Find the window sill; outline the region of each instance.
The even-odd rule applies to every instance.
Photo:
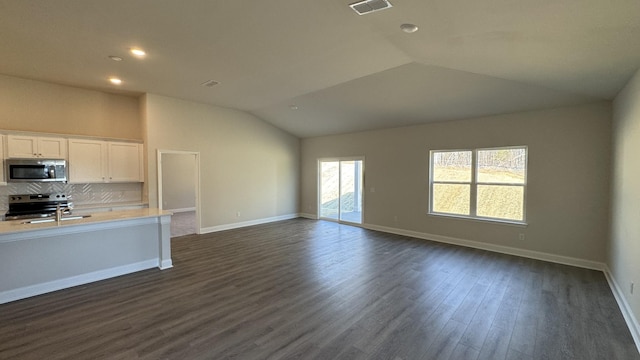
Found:
[[[522,227],[526,227],[529,225],[525,222],[521,221],[507,220],[490,218],[476,217],[467,216],[461,215],[456,215],[440,213],[427,213],[427,215],[442,218],[452,219],[457,220],[461,220],[474,221],[484,223],[492,223]]]

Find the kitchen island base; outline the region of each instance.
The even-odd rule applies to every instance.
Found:
[[[156,267],[163,269],[172,267],[170,244],[170,224],[171,214],[154,209],[141,209],[97,214],[87,219],[67,221],[61,227],[56,224],[37,224],[27,228],[14,224],[14,231],[6,231],[8,224],[3,224],[5,232],[0,234],[0,303],[4,303],[84,284]]]

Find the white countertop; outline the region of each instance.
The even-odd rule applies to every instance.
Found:
[[[55,221],[51,222],[35,223],[25,223],[26,220],[13,220],[0,222],[0,236],[7,234],[59,228],[66,228],[70,227],[108,222],[147,218],[165,216],[171,216],[171,212],[162,210],[155,208],[141,208],[143,209],[124,210],[104,212],[97,212],[88,217],[78,219],[61,221],[59,224]]]

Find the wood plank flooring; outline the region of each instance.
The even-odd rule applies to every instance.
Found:
[[[166,271],[150,270],[6,304],[0,306],[0,359],[473,359],[640,359],[630,334],[602,273],[583,269],[376,232],[330,222],[297,219],[199,236],[195,235],[172,239],[174,268]]]

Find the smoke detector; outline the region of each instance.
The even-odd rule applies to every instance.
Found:
[[[360,15],[362,15],[381,10],[387,9],[392,7],[392,5],[389,1],[385,0],[363,0],[365,1],[360,1],[349,5],[354,11]]]

